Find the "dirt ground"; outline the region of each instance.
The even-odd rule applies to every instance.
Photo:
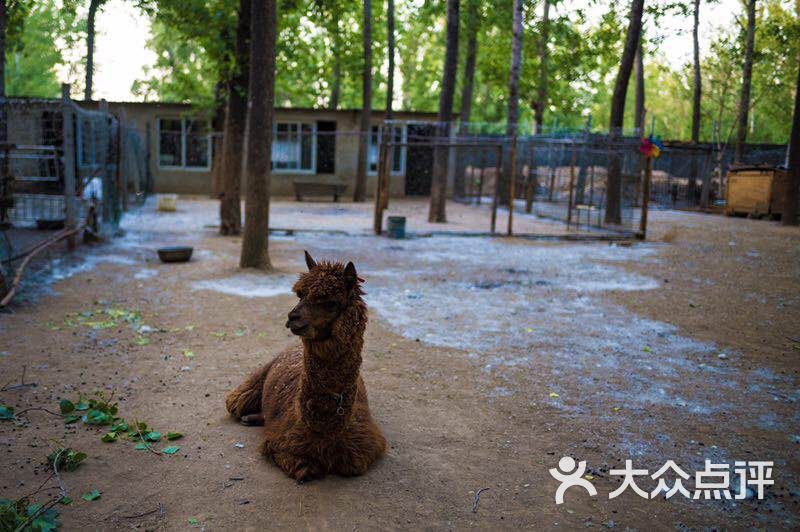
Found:
[[[650,242],[631,246],[446,236],[397,241],[377,237],[310,233],[270,238],[273,273],[241,272],[237,267],[241,239],[216,236],[217,204],[209,201],[181,200],[178,213],[155,213],[152,202],[124,219],[125,236],[61,259],[40,271],[10,312],[0,315],[0,386],[0,403],[18,411],[35,406],[58,412],[58,401],[102,391],[119,403],[119,417],[142,420],[163,433],[180,431],[182,439],[154,444],[156,451],[174,443],[181,448],[174,456],[135,450],[131,441],[100,442],[104,430],[35,409],[0,425],[0,498],[16,498],[35,491],[49,475],[46,457],[56,441],[90,455],[77,470],[61,474],[73,504],[59,507],[64,528],[226,529],[525,528],[797,528],[800,524],[800,419],[797,360],[800,355],[800,231],[768,222],[665,211],[652,213]],[[260,430],[237,425],[224,411],[224,396],[247,372],[296,340],[283,326],[295,299],[288,290],[303,266],[303,248],[319,259],[352,259],[364,278],[371,321],[367,328],[363,370],[373,414],[390,442],[388,454],[363,478],[328,478],[299,486],[257,454]],[[642,499],[630,490],[610,500],[621,479],[608,473],[628,460],[652,473],[670,458],[692,475],[706,460],[733,465],[736,460],[773,460],[775,485],[767,487],[764,500],[691,500],[683,497]],[[549,473],[563,455],[586,461],[597,496],[570,487],[561,506],[553,501],[558,484]],[[312,204],[318,227],[354,230],[364,222],[356,215],[346,224],[337,209],[360,213],[360,205]],[[196,253],[188,264],[160,264],[153,250],[162,244],[193,244]],[[274,205],[272,222],[275,227],[299,227],[308,218],[289,203]],[[53,478],[32,498],[44,502],[59,493]],[[650,492],[656,482],[639,476],[637,483]],[[80,495],[98,489],[101,498],[85,502]],[[128,322],[113,309],[142,314]]]

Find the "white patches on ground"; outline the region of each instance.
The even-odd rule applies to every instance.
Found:
[[[134,274],[134,279],[140,280],[147,279],[154,277],[158,275],[158,270],[150,268],[142,268]]]
[[[191,287],[195,290],[209,290],[240,297],[248,298],[271,297],[291,294],[291,288],[297,277],[283,274],[261,274],[243,273],[220,279],[204,280],[192,283]]]
[[[387,326],[404,336],[434,345],[465,350],[486,372],[504,378],[513,374],[528,379],[548,378],[554,390],[562,384],[592,391],[579,400],[561,397],[553,406],[572,412],[605,416],[614,415],[607,405],[614,404],[637,410],[656,406],[672,408],[684,414],[702,416],[731,409],[731,404],[722,404],[710,383],[732,390],[756,382],[769,383],[774,376],[743,375],[718,358],[718,347],[682,335],[674,325],[640,317],[601,297],[607,291],[645,291],[659,288],[659,280],[623,269],[625,262],[657,263],[659,245],[616,246],[605,244],[559,244],[490,238],[438,237],[397,241],[365,237],[297,235],[297,242],[321,259],[354,260],[366,283],[367,301]],[[751,410],[750,421],[761,426],[776,426],[760,414],[770,409],[770,401],[751,397],[741,411]],[[487,393],[495,397],[504,395],[495,390]]]

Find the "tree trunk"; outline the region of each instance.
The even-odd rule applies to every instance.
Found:
[[[222,194],[222,138],[221,133],[224,127],[226,102],[223,93],[225,82],[222,75],[215,85],[214,106],[214,113],[211,124],[211,128],[213,133],[212,140],[212,165],[211,169],[212,183],[212,198],[220,198]]]
[[[0,98],[5,98],[5,53],[6,31],[8,16],[7,11],[6,0],[0,0]]]
[[[699,44],[699,22],[700,0],[694,0],[693,39],[693,106],[692,115],[691,138],[692,145],[699,143],[699,138],[701,115],[701,103],[702,85],[700,59]],[[698,170],[697,161],[697,155],[693,154],[691,159],[690,176],[689,182],[687,190],[688,199],[691,205],[695,205],[696,183]]]
[[[275,52],[277,23],[276,0],[260,0],[252,2],[248,115],[248,126],[246,173],[247,192],[245,206],[245,223],[240,262],[240,267],[267,270],[271,268],[268,251],[269,211],[271,167],[271,153],[274,111],[275,73]]]
[[[738,109],[737,130],[737,135],[734,158],[736,163],[740,163],[742,159],[744,146],[747,136],[750,101],[755,33],[755,8],[756,0],[748,0],[747,7],[747,20],[746,39],[741,91]]]
[[[85,80],[85,101],[92,101],[93,84],[94,64],[95,23],[97,12],[103,0],[91,0],[88,13],[87,22],[87,50]]]
[[[459,0],[447,0],[446,34],[446,50],[437,121],[437,145],[434,150],[434,161],[429,213],[428,221],[434,223],[446,223],[446,212],[447,174],[449,147],[440,144],[449,139],[458,59],[459,15]]]
[[[615,145],[621,137],[623,124],[625,102],[628,85],[641,32],[643,5],[643,0],[632,0],[629,26],[628,26],[625,45],[623,52],[612,98],[610,120],[609,124],[611,148],[606,187],[606,202],[605,223],[618,225],[621,221],[621,202],[622,198],[621,167],[620,155]]]
[[[355,202],[363,202],[366,197],[366,181],[368,150],[368,145],[371,129],[372,85],[372,67],[371,28],[372,24],[371,9],[371,0],[363,0],[363,41],[364,59],[362,77],[362,109],[360,119],[360,130],[358,150],[357,172],[353,198]]]
[[[498,195],[501,204],[508,204],[508,188],[511,180],[515,178],[515,155],[519,113],[519,99],[518,90],[521,67],[522,47],[522,15],[523,5],[521,0],[514,0],[513,6],[512,47],[512,54],[508,87],[509,91],[507,124],[506,135],[512,144],[508,156],[504,157],[503,176],[498,176],[499,180]]]
[[[548,48],[547,46],[549,38],[549,18],[550,0],[544,0],[543,9],[541,32],[539,44],[539,61],[540,65],[539,72],[539,81],[537,89],[537,100],[534,107],[536,134],[541,134],[544,121],[544,111],[547,104],[548,62]]]
[[[643,40],[640,34],[639,42],[636,51],[634,65],[635,91],[634,124],[637,133],[640,137],[644,135],[645,127],[644,123],[645,109],[645,88],[643,58]]]
[[[395,63],[395,15],[394,0],[387,0],[387,26],[388,62],[387,83],[386,106],[386,120],[393,120],[394,75]]]
[[[469,0],[467,7],[467,44],[465,65],[461,99],[459,137],[466,137],[469,133],[469,124],[471,117],[471,112],[477,51],[477,36],[479,25],[478,14],[479,0]],[[466,166],[465,157],[459,157],[459,165],[455,177],[453,194],[455,198],[463,198],[465,194],[465,178]]]
[[[329,108],[333,110],[337,109],[339,105],[341,85],[341,38],[339,34],[339,15],[338,6],[334,5],[332,9],[331,33],[333,62],[333,76],[331,92],[331,98],[329,104]]]
[[[0,99],[5,98],[5,53],[6,31],[8,16],[6,0],[0,0]],[[4,102],[0,106],[0,143],[7,141],[7,127],[6,106]],[[3,289],[0,285],[0,291]]]
[[[787,186],[784,198],[783,210],[781,220],[783,226],[798,225],[798,196],[800,196],[800,79],[800,61],[798,61],[798,77],[795,95],[795,100],[793,120],[789,144],[789,159],[787,181]]]
[[[241,231],[241,182],[247,113],[247,96],[250,66],[249,54],[251,23],[251,0],[240,0],[237,26],[236,45],[236,63],[234,72],[229,79],[228,98],[222,145],[221,177],[222,189],[220,205],[220,235],[238,235]]]

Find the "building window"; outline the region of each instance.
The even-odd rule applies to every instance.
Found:
[[[392,136],[392,141],[395,145],[392,146],[392,157],[391,174],[400,175],[405,172],[405,163],[406,147],[401,145],[405,142],[406,138],[405,127],[401,125],[391,126]],[[371,130],[368,154],[368,170],[370,174],[377,174],[380,147],[382,131],[380,126],[372,126]]]
[[[166,119],[158,119],[159,150],[158,155],[158,162],[160,167],[166,167],[209,170],[212,158],[210,136],[208,132],[208,122],[204,120],[195,120],[186,118]]]
[[[316,131],[314,123],[280,122],[275,124],[272,147],[272,157],[273,169],[283,171],[287,173],[314,173],[316,161]]]

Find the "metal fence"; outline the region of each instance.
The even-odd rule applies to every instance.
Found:
[[[118,226],[122,213],[129,205],[143,201],[151,186],[147,165],[147,146],[139,131],[126,125],[108,111],[107,103],[101,102],[98,109],[87,109],[70,100],[67,87],[61,100],[14,98],[0,100],[0,162],[0,229],[5,235],[0,241],[0,259],[7,261],[22,254],[39,240],[45,240],[54,230],[87,226],[98,233],[111,235]]]

